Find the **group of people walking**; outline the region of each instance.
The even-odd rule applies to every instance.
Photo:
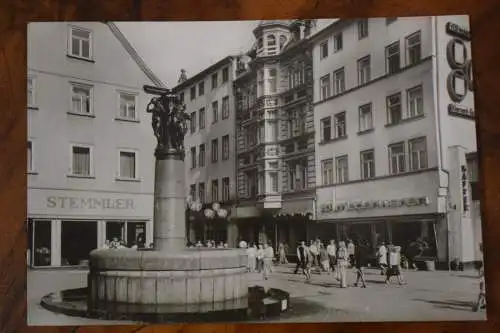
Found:
[[[275,255],[274,250],[271,243],[266,243],[254,244],[248,245],[246,242],[242,241],[239,245],[240,248],[246,249],[247,259],[248,257],[248,262],[247,266],[248,272],[256,272],[262,273],[265,280],[269,279],[269,275],[272,271],[273,262]]]

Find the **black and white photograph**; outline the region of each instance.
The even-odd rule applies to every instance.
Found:
[[[92,22],[36,22],[28,24],[27,91],[27,324],[31,326],[217,322],[297,322],[486,321],[486,289],[484,277],[481,217],[470,24],[467,15],[444,16],[269,20],[257,21]]]

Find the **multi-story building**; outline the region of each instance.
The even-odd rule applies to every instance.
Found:
[[[464,263],[475,260],[480,256],[478,244],[481,238],[480,220],[476,211],[471,213],[466,155],[476,151],[476,143],[470,55],[470,36],[467,16],[339,20],[320,32],[313,38],[314,108],[316,135],[316,176],[318,208],[316,234],[324,238],[363,238],[374,246],[384,241],[405,247],[409,242],[421,238],[430,245],[424,256],[435,257],[442,262],[457,258]]]
[[[235,198],[235,120],[233,86],[237,56],[228,56],[193,76],[189,78],[181,78],[179,83],[173,90],[186,105],[186,111],[191,118],[185,139],[186,195],[191,197],[194,202],[198,201],[203,205],[197,205],[202,209],[194,210],[188,209],[188,238],[190,242],[213,240],[220,242],[228,242],[228,246],[235,246],[237,237],[234,232],[234,228],[228,216],[210,218],[204,215],[205,209],[210,208],[215,204],[220,204],[222,208],[230,212]]]
[[[314,20],[283,20],[281,21],[261,21],[253,31],[256,41],[245,62],[240,62],[234,85],[237,105],[237,151],[238,205],[233,216],[237,223],[239,237],[250,242],[271,242],[276,246],[279,241],[284,241],[293,247],[297,242],[306,238],[307,222],[314,217],[315,172],[314,155],[314,128],[312,104],[312,63],[308,40],[315,28]]]
[[[141,90],[144,84],[162,86],[161,82],[152,73],[117,27],[111,23],[50,23],[31,23],[28,28],[28,106],[28,145],[27,149],[28,195],[28,226],[30,266],[59,266],[83,264],[91,250],[104,245],[106,241],[116,238],[132,245],[142,233],[148,243],[153,242],[153,186],[155,141],[146,108],[150,98]]]

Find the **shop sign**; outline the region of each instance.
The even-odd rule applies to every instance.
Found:
[[[379,200],[359,201],[347,202],[338,204],[328,203],[321,206],[320,209],[321,213],[335,213],[353,211],[360,211],[365,210],[385,208],[385,209],[407,207],[421,206],[425,206],[430,204],[430,199],[427,197],[412,197],[410,198],[399,199],[391,200]]]
[[[46,207],[54,209],[56,208],[67,209],[115,209],[119,210],[134,209],[135,204],[133,199],[125,199],[103,198],[94,198],[90,197],[86,198],[73,197],[69,197],[49,196],[46,200]]]
[[[469,195],[468,182],[469,184],[467,168],[464,164],[461,167],[461,176],[462,194],[463,208],[463,212],[465,213],[469,211]]]
[[[457,105],[465,99],[469,91],[473,91],[472,61],[465,42],[470,40],[470,31],[451,22],[446,23],[446,32],[454,37],[447,43],[446,54],[448,64],[451,70],[447,78],[447,91],[452,102],[448,106],[448,114],[452,116],[456,116],[469,119],[475,119],[475,113],[473,109],[467,108]]]

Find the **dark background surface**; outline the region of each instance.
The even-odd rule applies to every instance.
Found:
[[[500,332],[500,282],[500,225],[500,111],[500,0],[142,0],[0,0],[0,242],[0,332],[73,332],[103,332],[107,333],[156,332],[216,333],[277,332],[430,332]],[[25,229],[26,207],[26,142],[27,138],[26,105],[26,23],[32,21],[62,21],[185,20],[280,19],[299,18],[413,16],[469,14],[473,41],[472,45],[480,166],[480,189],[484,243],[488,307],[488,322],[340,324],[223,324],[177,325],[90,327],[26,327],[26,242]]]

